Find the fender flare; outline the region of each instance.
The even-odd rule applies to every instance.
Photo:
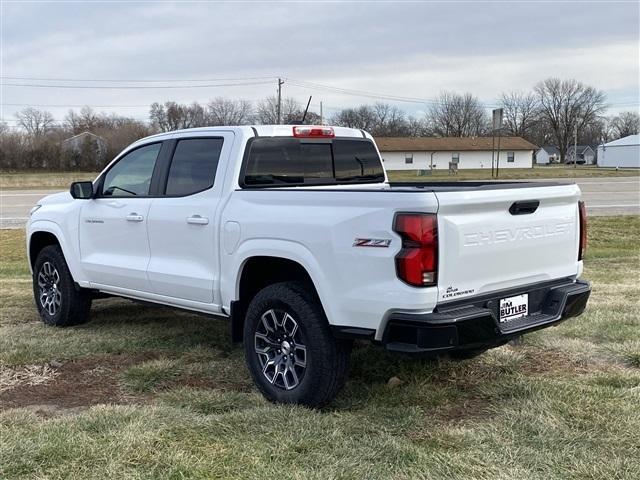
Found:
[[[323,271],[312,252],[304,245],[295,241],[269,238],[254,238],[241,243],[233,254],[227,257],[231,261],[227,264],[228,268],[223,267],[222,271],[230,272],[228,279],[222,279],[222,285],[228,285],[222,295],[223,305],[230,307],[231,302],[239,299],[242,274],[247,263],[252,258],[261,256],[280,258],[296,262],[303,267],[311,279],[328,319],[336,318],[329,302],[330,294],[327,290],[327,282]]]
[[[50,233],[55,236],[61,249],[70,272],[74,280],[81,286],[89,286],[86,283],[79,261],[79,252],[75,251],[72,244],[65,235],[63,229],[56,223],[50,220],[35,220],[29,224],[27,239],[27,255],[30,270],[32,274],[32,261],[30,254],[31,239],[33,235],[42,232]]]

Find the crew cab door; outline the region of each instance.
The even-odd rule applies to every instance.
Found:
[[[216,132],[215,135],[178,138],[171,141],[172,154],[168,157],[160,182],[161,196],[153,201],[149,213],[149,224],[150,259],[147,272],[153,293],[174,298],[179,302],[219,303],[213,294],[218,290],[219,242],[218,221],[224,169],[232,146],[234,135],[230,132]]]
[[[146,271],[149,258],[149,244],[147,234],[148,215],[151,203],[152,183],[163,143],[159,142],[139,147],[127,153],[112,165],[98,181],[96,198],[87,201],[82,208],[79,220],[79,236],[81,260],[82,266],[91,284],[97,288],[104,286],[147,292],[150,288]]]

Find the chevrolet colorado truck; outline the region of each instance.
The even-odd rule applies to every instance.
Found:
[[[44,324],[63,327],[88,321],[92,300],[112,295],[229,318],[233,341],[243,342],[246,364],[258,389],[270,400],[319,407],[331,401],[346,381],[353,339],[369,340],[391,351],[470,357],[522,335],[583,313],[590,293],[590,284],[580,279],[586,242],[586,217],[577,184],[518,182],[474,182],[390,183],[372,136],[361,130],[337,127],[280,125],[198,128],[159,134],[137,141],[115,158],[93,182],[74,182],[69,191],[45,197],[32,209],[27,227],[27,248],[36,305]]]

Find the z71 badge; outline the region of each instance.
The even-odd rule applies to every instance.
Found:
[[[375,239],[359,238],[355,238],[353,245],[355,247],[375,247],[388,248],[391,242],[391,239]]]

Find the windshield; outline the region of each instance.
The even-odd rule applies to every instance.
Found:
[[[380,158],[372,142],[367,139],[346,139],[314,140],[285,137],[264,137],[250,141],[240,184],[246,187],[308,185],[327,185],[351,183],[375,183],[384,182],[385,178]]]

